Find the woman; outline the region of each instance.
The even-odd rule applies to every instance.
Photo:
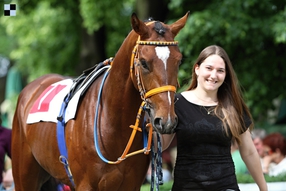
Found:
[[[286,139],[279,133],[272,133],[265,137],[263,140],[264,157],[263,160],[263,171],[265,174],[269,174],[269,176],[273,176],[286,175]]]
[[[267,187],[262,170],[258,155],[253,143],[250,132],[253,127],[251,114],[243,100],[234,69],[226,52],[219,46],[213,45],[203,49],[193,67],[192,74],[192,80],[188,90],[176,95],[175,106],[175,110],[179,120],[174,134],[162,136],[163,149],[167,148],[176,133],[177,141],[177,156],[174,174],[174,181],[172,191],[238,191],[239,189],[236,178],[234,165],[231,156],[231,142],[234,138],[238,143],[241,156],[247,166],[250,173],[259,187],[261,191],[267,191]]]

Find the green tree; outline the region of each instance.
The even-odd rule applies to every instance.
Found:
[[[7,33],[17,42],[11,51],[10,58],[15,61],[16,66],[25,74],[29,76],[29,81],[41,75],[53,72],[58,73],[62,73],[65,75],[71,75],[75,74],[74,68],[78,59],[78,54],[73,54],[79,51],[78,45],[79,43],[77,23],[72,16],[72,12],[68,11],[62,7],[52,8],[51,2],[43,1],[38,3],[31,12],[27,13],[21,11],[17,11],[17,17],[8,17],[2,18],[1,22],[6,28]],[[73,22],[76,24],[67,24]]]
[[[202,7],[203,4],[199,3],[195,4],[196,1],[178,0],[172,0],[168,7],[177,15],[184,14],[190,7],[192,12],[187,24],[178,37],[180,44],[180,48],[184,55],[183,63],[180,69],[180,75],[181,84],[186,84],[190,78],[192,64],[193,64],[200,51],[205,47],[211,44],[216,44],[221,46],[226,49],[232,61],[243,89],[245,97],[254,117],[258,123],[260,121],[265,121],[267,113],[267,109],[273,108],[273,100],[276,98],[285,98],[285,92],[286,84],[282,82],[286,81],[285,49],[286,51],[286,8],[285,1],[279,0],[274,1],[262,0],[236,0],[210,1]]]

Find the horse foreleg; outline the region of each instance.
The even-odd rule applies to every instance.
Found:
[[[122,189],[120,188],[122,184],[123,180],[123,175],[117,171],[115,169],[114,171],[106,173],[104,173],[100,176],[102,176],[98,182],[96,180],[92,180],[92,176],[88,177],[88,176],[86,173],[84,176],[80,182],[81,183],[77,183],[76,187],[76,191],[120,191],[118,190],[125,191],[129,191],[129,189]],[[93,182],[97,182],[98,183],[91,183]]]
[[[132,180],[132,177],[130,180],[130,177],[126,177],[126,174],[125,174],[121,172],[117,169],[115,170],[104,174],[100,181],[98,185],[98,190],[101,191],[111,191],[109,190],[116,191],[140,191],[141,185],[137,186],[136,186]],[[126,182],[126,181],[131,181],[127,183]],[[135,178],[134,176],[133,178]]]
[[[122,189],[121,186],[122,183],[124,178],[122,174],[118,171],[117,170],[104,174],[99,183],[98,186],[99,189],[97,190],[104,191],[108,191],[112,190],[115,191],[123,190],[128,191],[128,187],[127,189]]]
[[[15,188],[16,191],[39,191],[42,185],[43,184],[48,180],[50,176],[47,173],[37,162],[32,154],[29,146],[23,142],[18,142],[14,140],[13,152],[12,153],[13,158],[12,167],[14,180]]]

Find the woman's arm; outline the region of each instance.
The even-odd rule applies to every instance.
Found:
[[[262,171],[262,167],[260,159],[256,149],[253,143],[249,130],[247,130],[247,131],[240,135],[241,139],[241,144],[240,142],[239,148],[241,156],[246,165],[248,169],[248,170],[257,184],[260,190],[261,191],[266,191],[268,190],[266,182]]]
[[[274,154],[270,155],[268,155],[264,156],[262,161],[263,163],[262,167],[263,165],[263,172],[264,174],[268,174],[269,172],[269,167],[272,162],[275,156],[276,158],[276,155]]]

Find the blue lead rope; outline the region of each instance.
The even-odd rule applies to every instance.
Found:
[[[98,155],[101,159],[103,161],[106,163],[110,163],[109,162],[102,154],[99,147],[98,140],[97,126],[98,116],[98,112],[101,98],[102,90],[104,86],[105,81],[109,73],[109,70],[107,70],[103,77],[98,94],[96,109],[95,113],[94,128],[94,145]]]
[[[152,152],[151,170],[151,185],[150,190],[153,191],[154,189],[154,180],[156,177],[156,191],[159,191],[159,185],[163,185],[163,181],[162,164],[162,150],[160,136],[158,133],[156,133],[157,137],[157,154],[155,151],[153,139],[152,141],[151,154]]]
[[[144,120],[142,122],[142,129],[143,143],[143,148],[147,148],[148,142],[148,132],[146,128],[147,116],[148,115],[144,115]],[[145,113],[146,111],[146,105],[144,105],[143,110]]]

